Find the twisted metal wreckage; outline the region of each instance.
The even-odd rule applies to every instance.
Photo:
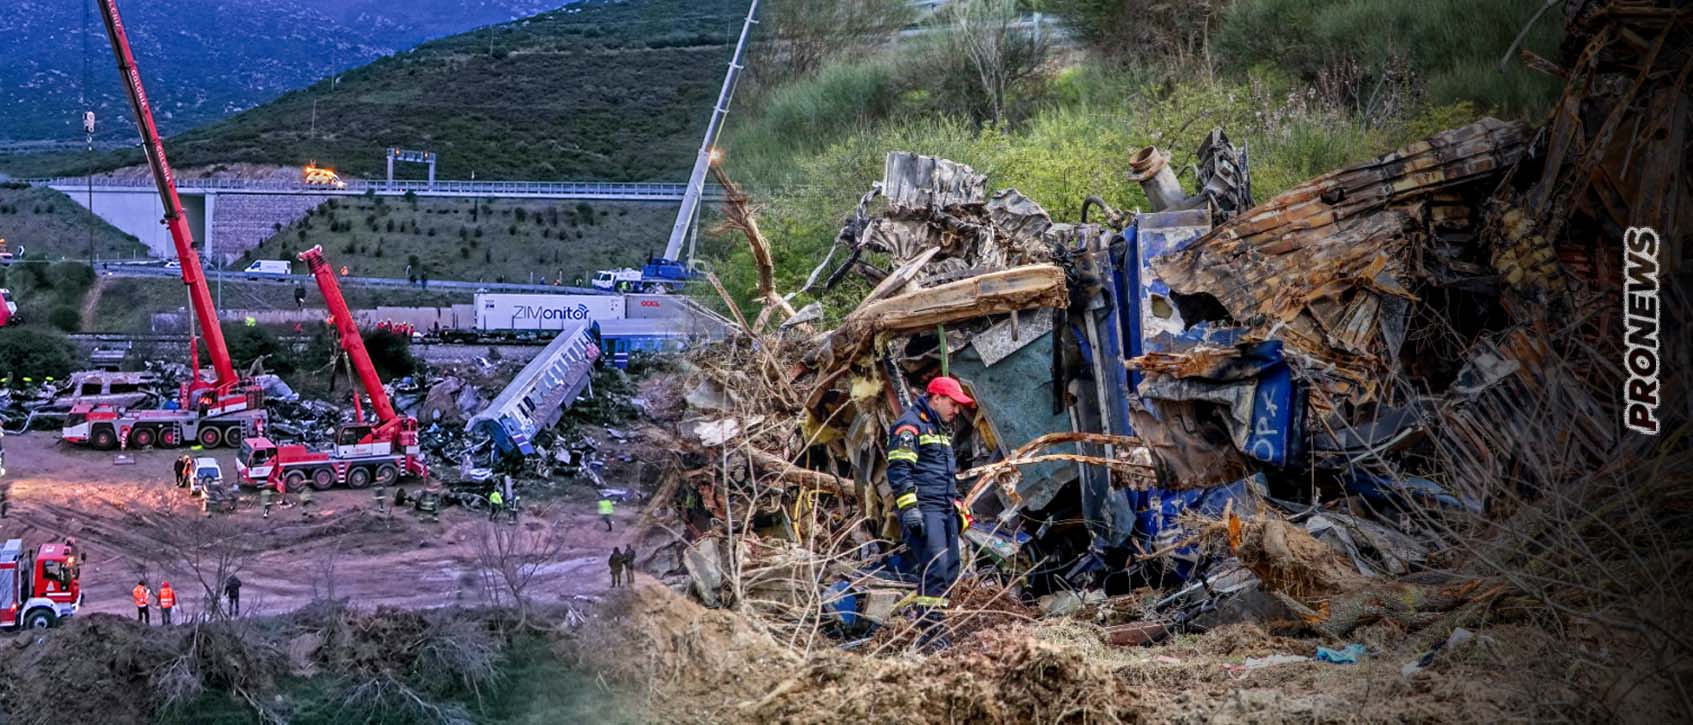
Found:
[[[774,288],[769,251],[740,192],[729,180],[729,222],[753,244],[764,310],[735,343],[702,357],[690,394],[692,470],[686,472],[695,542],[678,560],[708,604],[731,598],[804,618],[823,608],[844,621],[888,622],[903,591],[883,450],[888,425],[929,377],[950,373],[981,403],[955,433],[961,491],[976,521],[965,533],[978,575],[1011,583],[1026,600],[1077,589],[1119,594],[1149,584],[1175,589],[1149,606],[1159,625],[1124,635],[1132,641],[1249,612],[1288,615],[1339,636],[1370,618],[1449,609],[1496,592],[1473,586],[1422,588],[1378,580],[1370,594],[1358,582],[1415,571],[1438,549],[1437,534],[1397,511],[1481,513],[1504,480],[1534,491],[1621,451],[1605,345],[1617,337],[1597,303],[1619,289],[1622,228],[1650,224],[1663,232],[1666,280],[1679,264],[1693,199],[1686,148],[1690,11],[1619,4],[1570,17],[1568,66],[1524,56],[1569,83],[1547,129],[1486,118],[1303,183],[1257,206],[1252,200],[1247,151],[1213,130],[1197,151],[1198,194],[1186,194],[1163,152],[1144,148],[1128,162],[1152,209],[1130,214],[1088,198],[1078,224],[1054,223],[1042,206],[1011,189],[988,195],[984,176],[959,163],[905,153],[887,155],[883,180],[865,196],[805,288],[862,274],[872,289],[832,330],[815,331],[817,308],[796,311]],[[1569,418],[1561,439],[1541,441],[1535,432],[1548,415]],[[825,278],[836,251],[848,256]]]

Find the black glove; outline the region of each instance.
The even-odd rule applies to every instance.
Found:
[[[924,519],[916,504],[903,509],[899,513],[899,519],[902,526],[911,536],[917,539],[922,539],[924,535]]]

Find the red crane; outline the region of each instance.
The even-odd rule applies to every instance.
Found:
[[[141,137],[142,144],[164,211],[163,223],[167,226],[179,261],[183,282],[189,289],[192,307],[216,376],[210,383],[200,378],[197,339],[191,335],[189,360],[193,373],[182,387],[177,409],[130,411],[103,406],[78,406],[68,413],[61,435],[63,439],[75,443],[86,443],[103,450],[125,445],[141,449],[156,444],[175,446],[192,440],[208,446],[237,445],[247,433],[262,431],[265,421],[261,391],[252,381],[238,377],[226,346],[213,301],[153,116],[115,0],[100,0],[101,14]]]
[[[321,246],[315,246],[297,255],[312,273],[323,296],[330,315],[330,321],[336,328],[342,347],[347,353],[361,385],[369,397],[378,421],[377,434],[392,429],[407,420],[396,415],[355,323],[353,316],[341,292],[333,270],[324,258]]]
[[[242,482],[254,485],[283,483],[285,491],[293,491],[308,482],[319,491],[343,482],[353,488],[364,488],[373,482],[387,486],[401,477],[427,478],[427,467],[419,442],[419,424],[414,417],[396,414],[336,280],[336,274],[324,257],[321,247],[314,247],[297,256],[308,265],[324,298],[330,317],[361,386],[370,401],[376,420],[374,425],[363,420],[362,410],[355,422],[339,426],[332,449],[319,451],[300,444],[277,445],[264,436],[245,439],[236,466]],[[354,392],[355,409],[359,399]]]
[[[191,389],[213,388],[220,394],[227,394],[239,381],[224,341],[211,294],[177,190],[141,79],[115,0],[101,0],[102,17],[120,70],[124,77],[126,93],[135,116],[142,143],[164,210],[164,221],[170,233],[180,265],[183,282],[189,287],[194,314],[204,335],[216,377],[215,383],[206,383],[196,378],[190,385]]]

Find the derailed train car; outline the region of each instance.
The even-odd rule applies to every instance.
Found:
[[[1129,164],[1154,208],[1127,214],[1090,198],[1080,224],[1054,224],[1043,209],[1011,189],[988,197],[982,176],[957,163],[907,154],[889,155],[883,180],[841,231],[852,265],[872,251],[894,260],[860,308],[819,338],[804,362],[815,374],[804,437],[848,464],[865,511],[886,540],[898,541],[883,470],[884,429],[915,389],[943,371],[961,380],[980,404],[953,441],[974,523],[964,534],[980,567],[997,568],[1023,582],[1026,597],[1072,588],[1118,592],[1207,578],[1208,586],[1249,585],[1251,578],[1195,542],[1193,524],[1278,506],[1290,514],[1349,493],[1379,504],[1476,508],[1477,500],[1420,477],[1414,460],[1393,455],[1415,445],[1429,406],[1455,396],[1473,396],[1501,380],[1500,352],[1521,339],[1498,312],[1498,295],[1475,283],[1488,275],[1488,250],[1475,237],[1489,195],[1528,148],[1525,127],[1487,119],[1407,147],[1376,161],[1318,177],[1253,210],[1246,153],[1214,130],[1197,153],[1198,193],[1185,194],[1160,151],[1144,149]],[[1433,318],[1479,344],[1435,357],[1423,345]],[[1429,302],[1476,307],[1463,315],[1418,315]],[[886,196],[886,209],[874,217],[868,211],[875,196]]]

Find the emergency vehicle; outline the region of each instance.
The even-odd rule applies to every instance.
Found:
[[[9,539],[0,550],[0,627],[11,628],[44,629],[55,626],[62,620],[75,615],[82,605],[79,553],[73,541],[68,539],[61,543],[44,544],[34,551],[25,551],[22,539]]]

